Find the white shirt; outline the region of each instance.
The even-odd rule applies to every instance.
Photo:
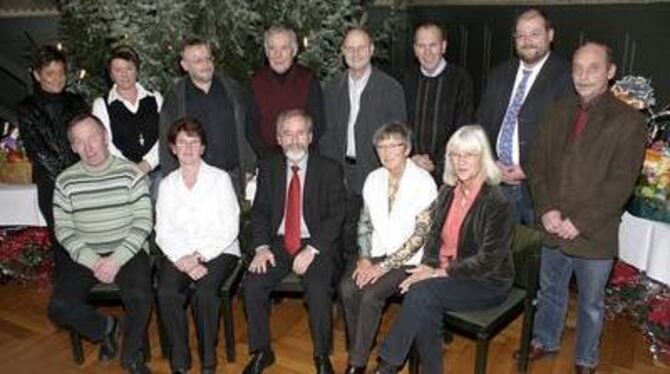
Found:
[[[431,175],[426,171],[415,164],[412,160],[408,158],[403,174],[400,179],[394,202],[390,213],[389,208],[388,190],[390,174],[386,168],[382,167],[371,172],[366,179],[362,192],[365,205],[369,213],[373,228],[371,243],[371,257],[377,257],[393,254],[402,247],[403,243],[410,238],[414,231],[417,215],[428,207],[437,196],[437,188]],[[423,247],[404,264],[409,265],[415,265],[420,262],[423,252]]]
[[[224,253],[240,256],[240,250],[238,241],[240,208],[230,178],[226,172],[201,161],[195,185],[190,190],[183,181],[181,167],[171,173],[161,181],[156,208],[156,241],[165,255],[174,263],[184,256],[198,252],[206,262]]]
[[[370,66],[367,71],[357,80],[352,79],[351,75],[348,75],[348,87],[350,107],[347,131],[347,138],[346,157],[356,158],[355,130],[355,125],[360,108],[360,101],[362,93],[366,86],[372,71]]]
[[[443,56],[438,64],[438,65],[433,73],[428,73],[421,65],[420,70],[423,75],[427,77],[432,78],[439,76],[444,70],[447,66],[447,62]]]
[[[134,114],[139,110],[139,104],[142,99],[148,96],[152,96],[156,99],[158,113],[162,106],[163,100],[162,96],[157,91],[148,91],[140,84],[136,82],[137,94],[137,98],[135,103],[128,101],[118,94],[116,84],[111,88],[106,101],[110,104],[117,100],[121,102],[128,110]],[[110,120],[104,98],[100,97],[94,100],[92,108],[92,113],[101,120],[109,135],[109,150],[111,154],[121,158],[126,159],[118,148],[113,144],[113,136],[110,125]],[[158,145],[158,140],[143,158],[153,169],[159,164]]]
[[[539,73],[549,57],[549,53],[541,60],[532,67],[529,67],[521,60],[516,74],[513,91],[511,93],[508,105],[511,105],[512,99],[516,93],[518,86],[522,79],[523,75],[523,70],[531,70],[530,74],[529,74],[525,92],[522,101],[522,105],[531,89]],[[513,139],[512,155],[513,163],[517,166],[520,162],[519,143],[518,124],[515,119]],[[499,131],[498,138],[496,144],[496,150],[499,155],[500,153],[499,149],[502,131]]]

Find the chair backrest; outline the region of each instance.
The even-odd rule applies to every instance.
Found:
[[[538,287],[538,281],[540,262],[540,258],[542,243],[542,234],[533,228],[519,224],[515,226],[513,236],[512,249],[515,272],[514,286],[525,289],[533,298]]]

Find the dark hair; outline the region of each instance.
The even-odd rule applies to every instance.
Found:
[[[586,40],[574,52],[573,56],[583,47],[590,44],[603,48],[605,52],[607,66],[613,65],[614,61],[614,51],[609,45],[602,41],[598,40]]]
[[[109,57],[107,61],[107,68],[108,72],[111,72],[111,66],[112,60],[117,59],[121,59],[133,63],[138,72],[139,71],[140,65],[140,60],[138,55],[136,51],[131,47],[127,45],[122,45],[117,47],[112,50]]]
[[[313,121],[311,116],[305,111],[301,109],[289,109],[281,112],[277,117],[276,126],[276,130],[279,135],[279,130],[284,124],[286,122],[290,119],[297,117],[302,118],[304,121],[307,129],[309,133],[313,133]]]
[[[416,36],[417,32],[421,29],[428,28],[436,28],[440,33],[442,40],[446,40],[447,38],[447,34],[446,30],[442,28],[440,24],[433,20],[425,20],[415,26],[414,31],[414,41],[416,41]]]
[[[39,72],[43,68],[53,62],[61,62],[67,70],[67,60],[65,54],[57,48],[48,44],[47,46],[42,46],[37,53],[31,65],[32,70]]]
[[[180,51],[181,56],[183,59],[183,54],[185,50],[186,49],[190,47],[203,45],[205,46],[211,51],[211,43],[202,38],[194,36],[191,36],[186,38],[182,40]]]
[[[202,146],[206,146],[207,142],[206,133],[201,123],[196,119],[192,117],[184,117],[175,121],[170,128],[167,139],[170,145],[176,145],[176,139],[179,133],[183,132],[187,135],[191,137],[198,137]]]
[[[75,126],[81,122],[91,118],[94,122],[101,131],[105,132],[107,131],[102,121],[96,116],[90,112],[84,112],[79,114],[78,114],[73,117],[68,121],[67,126],[67,136],[69,141],[72,142],[71,135],[72,131]]]
[[[525,8],[520,11],[517,15],[513,26],[515,31],[517,25],[521,19],[529,18],[540,17],[544,20],[545,29],[548,30],[553,29],[553,25],[551,20],[546,13],[542,10],[538,8],[534,7]]]

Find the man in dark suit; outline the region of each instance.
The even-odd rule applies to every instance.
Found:
[[[311,117],[301,110],[289,110],[279,114],[277,122],[277,140],[284,153],[263,160],[259,166],[258,187],[252,210],[253,249],[254,253],[244,285],[245,307],[248,323],[249,348],[253,355],[243,373],[260,373],[274,362],[274,355],[271,348],[269,327],[270,293],[291,270],[300,277],[305,292],[308,305],[310,331],[314,348],[314,359],[317,373],[333,373],[329,357],[331,351],[332,331],[331,311],[335,280],[337,273],[338,240],[344,215],[344,190],[341,166],[308,150],[313,137]]]
[[[324,88],[327,129],[319,143],[321,154],[343,164],[346,189],[346,215],[343,232],[343,244],[347,258],[354,258],[358,252],[356,242],[358,221],[362,204],[361,190],[368,173],[380,166],[372,140],[374,132],[383,125],[392,122],[406,122],[406,114],[404,93],[400,84],[393,78],[371,65],[371,58],[374,52],[374,45],[368,32],[361,28],[352,28],[345,33],[342,50],[348,69],[335,77]]]
[[[554,37],[554,30],[549,19],[540,9],[532,8],[521,13],[517,18],[513,37],[518,58],[499,65],[488,74],[486,87],[481,99],[477,114],[478,121],[487,131],[491,144],[495,147],[499,166],[503,174],[504,190],[515,203],[517,221],[521,223],[532,224],[535,217],[529,191],[527,186],[524,168],[540,117],[549,104],[562,97],[573,94],[569,64],[549,49]]]

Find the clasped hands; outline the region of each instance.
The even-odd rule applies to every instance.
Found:
[[[103,283],[113,283],[116,276],[120,268],[117,262],[111,256],[107,256],[101,258],[95,263],[91,269],[96,279]]]
[[[266,273],[269,268],[276,266],[276,259],[269,247],[264,247],[257,250],[248,268],[251,273],[262,274]],[[294,258],[292,270],[298,275],[302,275],[306,272],[316,255],[315,251],[310,247],[305,247]]]
[[[198,280],[205,276],[208,272],[207,267],[203,264],[204,260],[202,257],[197,251],[192,254],[183,256],[175,262],[175,266],[182,272],[187,274],[190,278],[194,280]]]
[[[577,237],[581,233],[574,225],[569,218],[563,219],[559,210],[551,210],[542,215],[542,222],[543,226],[548,233],[554,234],[563,239],[571,240]]]

